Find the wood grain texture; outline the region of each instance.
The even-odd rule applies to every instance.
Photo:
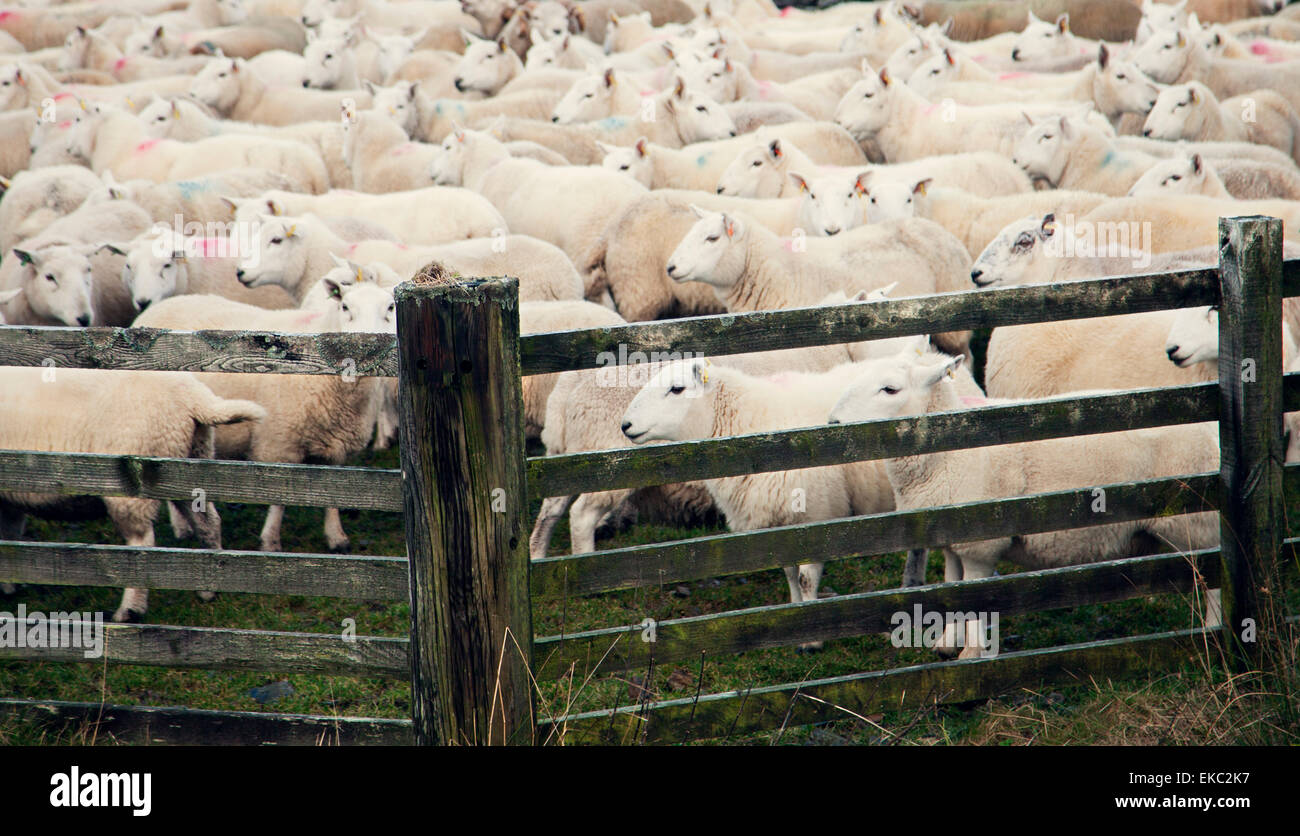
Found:
[[[673,483],[698,479],[837,464],[1094,433],[1216,420],[1218,413],[1217,383],[1205,383],[1081,397],[1070,395],[1030,403],[982,407],[896,419],[868,421],[800,429],[533,458],[527,460],[530,498]]]
[[[1083,684],[1090,680],[1119,679],[1175,670],[1191,662],[1214,638],[1214,631],[1187,630],[1003,654],[997,657],[925,664],[885,671],[863,673],[658,702],[545,720],[538,727],[545,742],[622,744],[633,743],[674,743],[700,739],[723,738],[893,710],[964,702],[1035,689],[1045,684]]]
[[[204,710],[175,707],[134,706],[79,702],[0,699],[0,716],[33,723],[56,735],[65,732],[72,741],[140,745],[211,745],[266,746],[408,745],[412,744],[411,721],[397,719]]]
[[[902,590],[890,590],[837,596],[799,604],[783,604],[656,622],[653,641],[645,641],[646,629],[640,624],[537,639],[535,643],[539,681],[573,672],[581,679],[593,673],[606,674],[683,661],[714,660],[720,655],[888,632],[896,626],[892,618],[898,613],[912,614],[917,605],[925,612],[997,612],[1000,618],[1021,613],[1124,600],[1142,596],[1193,591],[1200,576],[1202,589],[1216,587],[1219,575],[1218,549],[1186,555],[1163,555],[1037,571]]]
[[[47,366],[51,360],[55,368],[75,368],[250,373],[327,374],[351,373],[360,376],[397,376],[395,337],[378,333],[281,334],[264,332],[224,331],[175,331],[149,328],[8,326],[0,328],[0,365],[21,366]]]
[[[373,601],[408,601],[408,569],[405,557],[380,557],[99,545],[71,543],[0,541],[0,579],[17,583],[110,587],[133,587],[329,597]]]
[[[1282,605],[1277,577],[1286,522],[1282,472],[1286,449],[1283,426],[1281,318],[1283,225],[1277,218],[1239,217],[1219,219],[1221,298],[1219,322],[1220,452],[1223,505],[1221,523],[1224,622],[1233,652],[1231,660],[1238,671],[1257,669],[1262,661],[1264,645],[1280,622]],[[1277,600],[1269,599],[1274,591],[1280,594]]]
[[[525,491],[522,389],[518,357],[518,284],[516,279],[487,279],[443,285],[404,283],[396,289],[401,374],[398,399],[406,534],[410,569],[412,706],[415,741],[419,744],[531,744],[534,739],[531,604],[529,597],[527,538],[531,527]]]
[[[790,564],[792,554],[826,562],[864,555],[885,554],[913,548],[932,548],[953,543],[1212,510],[1217,507],[1220,485],[1217,473],[1103,486],[1107,496],[1107,512],[1094,513],[1092,488],[1035,495],[1003,500],[896,512],[696,538],[575,555],[533,560],[532,595],[576,595],[674,583],[681,581],[779,568]]]
[[[21,660],[51,662],[109,663],[203,669],[292,672],[335,675],[403,677],[408,673],[407,639],[356,636],[346,641],[342,633],[329,634],[137,624],[116,624],[105,621],[103,657],[87,658],[82,647],[0,647],[0,660]],[[30,617],[16,623],[16,630],[36,623]],[[93,622],[76,622],[73,630],[91,629]]]
[[[0,483],[6,490],[52,493],[66,495],[130,496],[157,499],[192,499],[195,488],[204,490],[209,501],[347,508],[380,511],[401,511],[400,471],[389,469],[108,455],[100,454],[12,451],[0,451]]]

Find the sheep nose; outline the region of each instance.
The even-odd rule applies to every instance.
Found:
[[[984,272],[982,269],[973,269],[970,274],[972,281],[978,284],[980,279]]]
[[[143,312],[151,304],[151,300],[147,299],[138,299],[133,301],[137,310],[138,311]]]
[[[827,236],[833,236],[839,233],[841,229],[837,227],[835,228],[825,228],[824,231]]]
[[[673,264],[668,264],[666,270],[666,272],[669,277],[675,277],[676,270],[676,266]]]
[[[624,420],[621,425],[621,429],[624,434],[627,434],[632,425],[632,422],[628,420]]]
[[[1143,132],[1143,136],[1146,137],[1150,137],[1152,133],[1151,129],[1144,129]]]
[[[464,92],[464,83],[462,78],[459,77],[455,78],[453,83],[455,88],[456,89],[461,92]]]
[[[717,195],[718,194],[723,194],[723,188],[722,186],[718,186],[716,190]]]
[[[554,123],[558,123],[559,119],[558,115],[553,115],[550,120]]]
[[[84,327],[89,326],[91,320],[89,315],[85,314],[78,316],[76,320],[78,324]]]
[[[1012,50],[1011,56],[1013,60],[1019,60],[1020,51],[1018,47]]]
[[[310,85],[309,80],[305,79],[302,82],[302,87],[305,88],[309,88]]]
[[[1172,345],[1166,347],[1166,353],[1170,360],[1174,360],[1179,351],[1179,345]]]

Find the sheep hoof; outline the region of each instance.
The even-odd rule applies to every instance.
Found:
[[[265,552],[277,552],[281,551],[281,545],[278,539],[274,541],[261,541],[260,546],[261,550]]]
[[[201,590],[195,592],[202,602],[211,602],[217,597],[217,593],[213,591]]]
[[[937,645],[934,649],[937,655],[941,658],[947,660],[957,657],[960,649],[956,647],[952,647],[943,645]]]
[[[350,540],[346,538],[336,543],[329,543],[329,551],[332,553],[350,553],[351,549]]]
[[[112,617],[112,621],[116,623],[143,623],[145,613],[136,610],[123,607],[118,609]]]

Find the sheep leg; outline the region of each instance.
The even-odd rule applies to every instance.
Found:
[[[612,498],[608,492],[597,494],[583,494],[573,504],[570,511],[571,554],[576,554],[596,551],[595,533],[602,519],[618,506],[618,501]]]
[[[180,510],[184,503],[169,501],[166,504],[171,528],[176,539],[181,540],[187,539],[194,535],[194,531],[188,517]]]
[[[342,526],[339,508],[326,508],[324,518],[324,530],[330,552],[350,552],[350,541]]]
[[[925,585],[926,568],[928,560],[928,552],[924,549],[913,549],[908,552],[904,568],[902,585],[904,588]]]
[[[284,505],[270,505],[267,514],[260,536],[261,549],[264,551],[277,552],[281,550],[281,526],[285,509]]]
[[[529,540],[530,559],[536,560],[546,556],[555,526],[573,503],[577,495],[549,497],[544,499]]]
[[[800,571],[798,566],[790,566],[783,569],[788,583],[791,603],[799,603],[803,600],[802,595],[802,587],[800,581]]]
[[[142,621],[147,612],[149,590],[145,588],[125,588],[118,608],[112,616],[112,621],[116,623],[130,623]],[[126,537],[127,546],[150,547],[155,545],[154,535],[151,525],[142,532],[135,533]]]
[[[962,659],[981,657],[983,648],[982,638],[979,633],[979,622],[975,620],[953,619],[946,624],[942,640],[935,650],[942,658],[950,658],[955,655]],[[970,561],[961,561],[963,579],[977,579],[993,576],[996,564]],[[964,632],[962,644],[958,644],[958,630]]]
[[[207,501],[204,511],[195,511],[190,503],[168,503],[169,513],[173,514],[173,530],[177,528],[176,523],[177,517],[183,523],[190,536],[195,536],[204,548],[221,551],[221,521],[220,516],[214,504]],[[209,602],[216,598],[216,593],[208,590],[199,590],[195,592],[202,601]]]
[[[823,571],[823,563],[801,564],[796,570],[796,575],[803,601],[815,601],[818,597],[818,589]],[[813,641],[800,644],[797,649],[799,653],[807,653],[819,651],[824,647],[824,641]]]
[[[380,406],[376,418],[376,433],[371,447],[375,450],[385,450],[398,440],[398,413],[396,400],[397,396],[395,380],[385,380],[382,389],[382,396]]]

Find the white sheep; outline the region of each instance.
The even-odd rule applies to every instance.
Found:
[[[383,397],[382,379],[349,375],[276,375],[203,373],[198,378],[222,397],[242,397],[262,405],[268,416],[250,429],[216,431],[216,456],[246,458],[256,461],[299,463],[311,460],[340,466],[369,443]],[[396,332],[393,292],[372,282],[331,287],[334,304],[325,310],[296,310],[270,311],[211,295],[176,296],[149,306],[135,321],[134,326],[188,330],[211,329],[273,331],[283,333],[336,332]],[[285,506],[271,505],[261,535],[262,551],[280,551],[280,527]],[[325,516],[325,535],[331,551],[346,551],[350,544],[340,522],[337,508],[327,508]]]
[[[1053,23],[1037,18],[1030,9],[1026,27],[1014,41],[1011,53],[1012,60],[1016,62],[1028,62],[1068,58],[1088,53],[1094,49],[1094,45],[1073,35],[1069,28],[1069,14],[1062,14]]]
[[[1194,194],[1221,199],[1270,199],[1300,200],[1300,171],[1250,160],[1244,160],[1229,164],[1221,171],[1217,165],[1206,160],[1198,153],[1160,161],[1147,170],[1128,191],[1129,197],[1165,191],[1184,194]]]
[[[700,141],[735,136],[738,130],[727,110],[705,95],[688,89],[680,75],[672,87],[662,92],[647,91],[644,96],[634,83],[610,67],[601,72],[585,75],[577,81],[556,105],[551,120],[559,124],[592,123],[607,135],[611,144],[634,141],[643,133],[656,143],[678,147]]]
[[[20,240],[34,236],[56,219],[70,213],[80,206],[87,196],[102,185],[98,177],[82,166],[66,165],[19,171],[5,188],[3,199],[0,203],[0,253],[6,252]]]
[[[818,374],[790,372],[767,378],[752,376],[719,362],[711,365],[701,358],[673,362],[662,367],[629,404],[620,427],[634,444],[655,440],[678,441],[816,426],[860,370],[857,364],[848,363]],[[747,531],[893,510],[894,502],[884,471],[876,461],[790,470],[702,480],[732,531]],[[816,599],[822,564],[813,562],[786,568],[791,603]],[[802,646],[808,650],[820,644]]]
[[[471,33],[465,33],[467,45],[463,56],[454,69],[454,85],[457,90],[464,92],[470,91],[488,96],[494,95],[510,82],[524,73],[524,63],[509,46],[504,38],[490,39],[479,38]]]
[[[900,457],[884,462],[899,510],[945,506],[1068,490],[1090,491],[1098,485],[1218,471],[1218,424],[1206,423],[1065,438]],[[999,560],[1008,559],[1029,569],[1043,569],[1169,551],[1185,552],[1218,546],[1220,525],[1214,511],[1190,515],[1163,517],[1063,531],[1019,535],[946,546],[945,581],[991,577]],[[905,352],[896,357],[868,362],[829,413],[831,423],[887,419],[968,409],[960,389],[949,379],[961,368],[963,359]],[[968,633],[961,656],[968,658],[981,656],[982,643]],[[954,623],[947,632],[941,650],[951,653],[957,643]],[[1212,595],[1206,618],[1209,625],[1218,624],[1218,609]]]
[[[921,218],[909,218],[850,230],[832,238],[784,239],[743,217],[694,208],[699,219],[671,255],[665,272],[676,282],[697,281],[709,285],[729,311],[770,310],[808,305],[833,290],[857,291],[881,286],[890,278],[899,282],[898,295],[918,295],[967,289],[969,257],[964,247],[939,225]],[[970,332],[935,335],[952,354],[966,352]]]
[[[1098,192],[1114,196],[1125,195],[1141,175],[1158,160],[1140,151],[1123,151],[1118,149],[1103,132],[1072,117],[1060,116],[1033,124],[1016,145],[1012,160],[1031,176],[1044,181],[1056,188]]]
[[[371,105],[371,94],[364,90],[332,91],[271,86],[245,63],[244,59],[213,58],[194,77],[187,90],[193,98],[229,119],[272,125],[285,125],[297,122],[337,120],[344,98],[350,99],[356,108],[365,108]]]
[[[1198,81],[1206,84],[1220,99],[1246,94],[1254,90],[1272,90],[1287,100],[1293,108],[1300,110],[1300,62],[1286,62],[1264,64],[1254,61],[1216,58],[1194,44],[1183,29],[1157,31],[1133,54],[1133,62],[1157,83],[1174,84]]]
[[[1144,125],[1143,135],[1165,140],[1226,141],[1250,142],[1275,147],[1300,162],[1300,117],[1286,99],[1269,90],[1258,90],[1220,102],[1213,92],[1201,82],[1167,86],[1160,94]]]
[[[0,387],[8,396],[0,400],[0,447],[7,449],[179,458],[212,458],[214,427],[233,426],[243,430],[264,418],[267,412],[252,400],[220,398],[189,373],[58,369],[51,381],[43,368],[4,367],[0,369]],[[99,502],[86,502],[84,497],[6,491],[0,494],[0,538],[14,540],[22,538],[26,515],[87,518],[109,516],[128,547],[152,547],[159,500],[106,496]],[[220,518],[212,502],[197,512],[188,500],[176,506],[205,549],[222,549]],[[112,617],[115,622],[139,621],[147,612],[148,589],[128,588]],[[211,593],[199,593],[210,600]]]

